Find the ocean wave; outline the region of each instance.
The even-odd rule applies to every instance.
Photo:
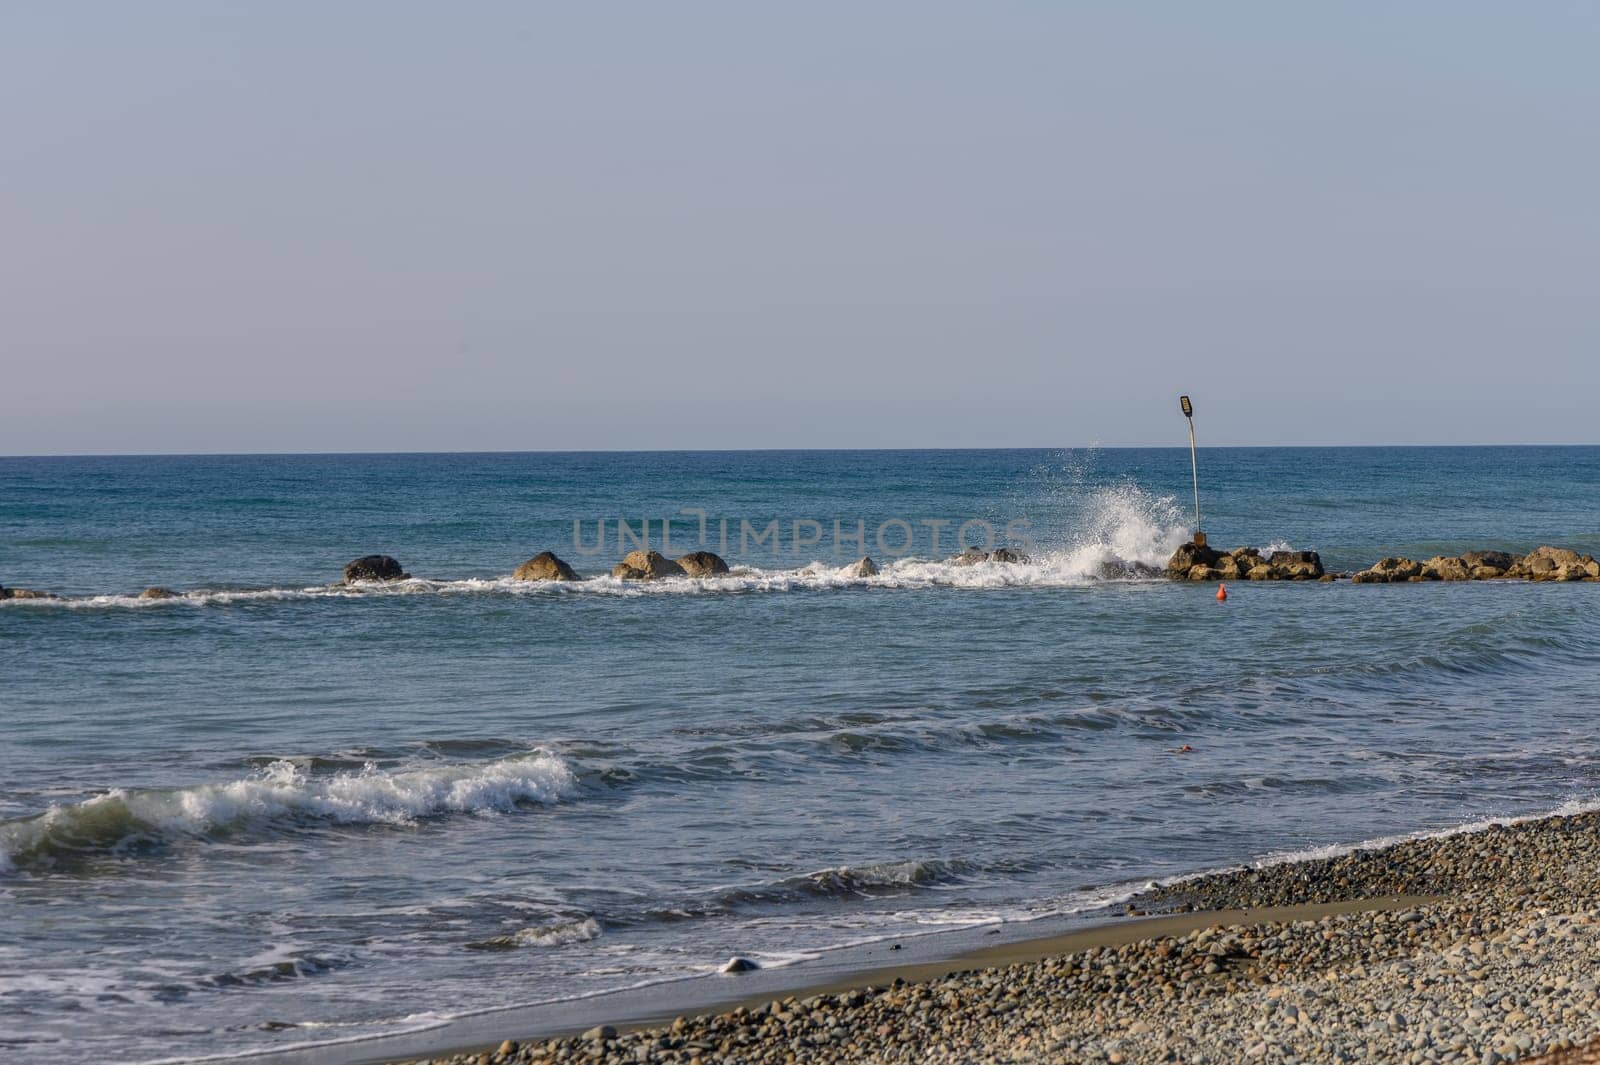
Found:
[[[959,884],[977,871],[975,866],[959,861],[917,859],[857,866],[842,865],[757,885],[721,888],[699,898],[647,911],[647,919],[673,921],[725,914],[733,911],[822,900],[883,899]]]
[[[522,948],[549,948],[591,941],[602,934],[601,924],[592,917],[586,917],[518,929],[513,932],[465,944],[467,949],[485,951],[512,950]]]
[[[118,789],[77,803],[55,806],[39,815],[0,824],[0,872],[49,866],[99,855],[126,853],[188,839],[218,838],[248,831],[269,833],[316,825],[402,825],[450,814],[504,812],[529,804],[551,804],[574,795],[579,788],[578,777],[565,761],[549,751],[539,750],[490,762],[380,770],[373,766],[318,776],[290,760],[273,761],[245,779],[174,789]]]

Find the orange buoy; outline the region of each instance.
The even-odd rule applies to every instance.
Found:
[[[1216,594],[1216,598],[1219,602],[1226,601],[1227,597],[1226,586],[1220,583]]]

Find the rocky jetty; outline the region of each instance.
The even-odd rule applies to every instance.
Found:
[[[1155,890],[1135,900],[1141,905],[1207,907],[1190,918],[1166,917],[1018,963],[982,964],[912,981],[880,973],[876,983],[840,991],[796,995],[631,1031],[601,1024],[575,1037],[517,1042],[432,1059],[438,1065],[515,1065],[579,1061],[613,1065],[644,1063],[944,1063],[1386,1062],[1496,1065],[1564,1051],[1594,1038],[1600,1013],[1600,979],[1593,960],[1600,952],[1600,815],[1586,814],[1515,824],[1313,861],[1220,873]]]
[[[1403,556],[1384,557],[1368,568],[1350,575],[1353,583],[1387,583],[1513,579],[1540,581],[1579,581],[1600,579],[1600,561],[1565,548],[1542,546],[1522,557],[1496,550],[1470,551],[1457,556],[1434,556],[1420,562]],[[1334,580],[1338,575],[1325,573],[1318,552],[1277,550],[1264,557],[1258,548],[1246,547],[1226,551],[1191,542],[1180,546],[1170,559],[1165,573],[1173,580]]]
[[[576,581],[581,579],[571,566],[550,551],[545,551],[520,564],[513,572],[513,579],[523,581]]]
[[[636,550],[626,555],[624,559],[613,568],[611,575],[615,578],[626,580],[640,580],[644,581],[668,577],[688,575],[683,566],[653,550],[646,551]]]
[[[390,581],[407,579],[411,576],[404,571],[400,563],[390,556],[375,554],[356,559],[346,564],[343,570],[343,581],[347,584],[359,581]]]
[[[1264,558],[1258,548],[1244,547],[1226,551],[1191,542],[1180,546],[1168,562],[1167,575],[1170,579],[1198,581],[1223,580],[1312,580],[1327,579],[1319,555],[1313,551],[1274,551]]]
[[[1350,579],[1356,583],[1384,583],[1513,579],[1537,581],[1580,581],[1600,579],[1600,564],[1593,557],[1563,548],[1542,546],[1521,557],[1498,551],[1468,551],[1459,556],[1435,556],[1421,562],[1403,557],[1385,557],[1368,569],[1355,573]]]
[[[709,551],[700,550],[679,557],[676,562],[689,577],[701,577],[725,575],[729,573],[729,567],[721,557]]]

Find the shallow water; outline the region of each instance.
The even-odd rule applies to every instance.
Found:
[[[774,965],[844,942],[1093,908],[1147,880],[1270,855],[1587,801],[1600,792],[1597,585],[1234,585],[1226,605],[1209,588],[1127,577],[1131,562],[1159,565],[1188,532],[1188,455],[1180,450],[0,459],[0,581],[74,597],[0,604],[0,1044],[39,1060],[147,1060],[241,1051],[427,1025],[462,1010],[586,994],[707,971],[735,952]],[[1201,452],[1205,525],[1214,543],[1314,547],[1333,569],[1355,569],[1381,556],[1553,543],[1600,552],[1600,448],[1244,450]],[[699,514],[704,508],[712,550],[728,517],[734,575],[714,581],[527,586],[507,579],[515,563],[549,547],[591,575],[618,559],[615,519],[672,516],[676,550],[698,547]],[[1027,533],[1035,561],[1025,566],[948,566],[956,525],[973,519]],[[330,585],[347,559],[376,550],[398,556],[417,580],[349,589]],[[880,576],[848,577],[827,533],[862,522]],[[872,530],[898,517],[917,535],[905,559],[878,549]],[[739,550],[738,523],[779,522],[780,541]],[[604,516],[609,544],[592,558],[573,548],[573,520],[586,544]],[[790,550],[795,521],[821,525],[822,542]],[[152,583],[185,592],[171,601],[130,598]]]

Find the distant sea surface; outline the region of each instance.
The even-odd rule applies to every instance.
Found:
[[[0,602],[0,1054],[34,1062],[141,1061],[239,1053],[425,1027],[466,1010],[566,998],[707,973],[735,953],[774,967],[842,944],[1105,907],[1151,879],[1502,816],[1576,807],[1600,798],[1600,584],[1237,584],[1221,604],[1210,587],[1148,578],[1193,526],[1187,450],[772,452],[0,459],[0,584],[51,590],[69,599]],[[1380,557],[1555,544],[1600,554],[1600,449],[1588,448],[1202,449],[1202,522],[1214,545],[1315,548],[1331,570],[1359,569]],[[727,542],[728,578],[634,584],[613,580],[619,517],[658,546],[668,516],[673,554]],[[1029,546],[1025,564],[950,565],[960,525]],[[568,586],[511,582],[515,564],[549,548],[595,579]],[[414,578],[391,585],[336,586],[345,561],[377,551],[397,557]],[[866,579],[842,571],[863,553],[882,568]],[[133,599],[149,584],[183,593],[170,600]],[[865,541],[834,549],[834,522]]]

